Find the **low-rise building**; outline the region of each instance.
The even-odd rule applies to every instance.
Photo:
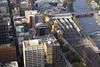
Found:
[[[0,0],[0,7],[4,6],[7,7],[8,7],[8,1],[6,0]]]
[[[8,62],[4,64],[2,64],[2,67],[18,67],[18,62],[16,61],[10,61],[12,62]]]
[[[8,13],[9,12],[8,1],[6,0],[0,0],[0,13],[6,13],[7,12]]]
[[[92,2],[91,0],[91,5],[93,9],[99,8],[99,5],[93,0]]]
[[[9,12],[9,8],[7,7],[3,7],[5,6],[1,7],[0,8],[0,13],[8,13]]]
[[[28,18],[33,15],[33,16],[37,14],[38,14],[37,10],[32,11],[34,10],[26,10],[25,13],[25,17]]]
[[[0,61],[1,63],[5,63],[13,61],[17,61],[16,50],[16,48],[12,47],[11,48],[11,44],[4,44],[0,45]]]
[[[24,26],[17,26],[16,29],[16,33],[24,33]]]
[[[20,2],[20,14],[21,16],[25,16],[25,10],[32,10],[30,1],[24,1]]]
[[[39,22],[41,23],[36,23],[36,36],[41,36],[50,34],[50,30],[48,25],[45,23]]]

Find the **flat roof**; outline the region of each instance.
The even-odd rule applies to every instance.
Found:
[[[25,45],[25,47],[29,47],[36,46],[43,45],[43,44],[40,39],[33,39],[35,40],[31,40],[23,41]]]
[[[0,48],[3,48],[10,47],[10,44],[2,44],[1,43]]]
[[[38,22],[40,23],[36,23],[36,27],[40,27],[38,26],[43,27],[41,26],[45,27],[43,26],[47,27],[48,26],[47,23]]]
[[[52,35],[54,34],[48,34],[50,35],[40,36],[36,36],[37,39],[41,39],[41,41],[46,43],[47,46],[51,46],[56,45],[58,46],[60,44],[56,41],[58,40]]]

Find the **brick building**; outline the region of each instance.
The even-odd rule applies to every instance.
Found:
[[[0,45],[0,62],[3,63],[9,62],[12,61],[17,61],[16,50],[16,48],[10,47],[10,44],[2,44],[4,45]]]

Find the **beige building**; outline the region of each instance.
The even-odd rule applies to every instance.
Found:
[[[26,10],[25,13],[25,17],[28,18],[31,16],[33,16],[37,14],[38,14],[37,10],[32,11],[34,10]]]
[[[46,44],[45,42],[46,46],[45,48],[46,52],[46,58],[47,64],[53,64],[58,60],[59,60],[60,55],[59,50],[60,48],[59,43],[55,44],[51,44],[52,42],[53,41],[48,41]]]
[[[52,64],[50,65],[54,64],[58,59],[59,61],[60,55],[60,50],[59,52],[60,48],[60,44],[59,43],[58,44],[56,40],[52,39],[53,40],[47,40],[49,41],[45,42],[45,48],[46,56],[46,60],[47,64]]]

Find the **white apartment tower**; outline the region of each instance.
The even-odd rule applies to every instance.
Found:
[[[37,40],[32,40],[24,41],[23,44],[23,53],[24,63],[24,67],[45,67],[45,48],[43,44],[40,39],[35,39]]]

